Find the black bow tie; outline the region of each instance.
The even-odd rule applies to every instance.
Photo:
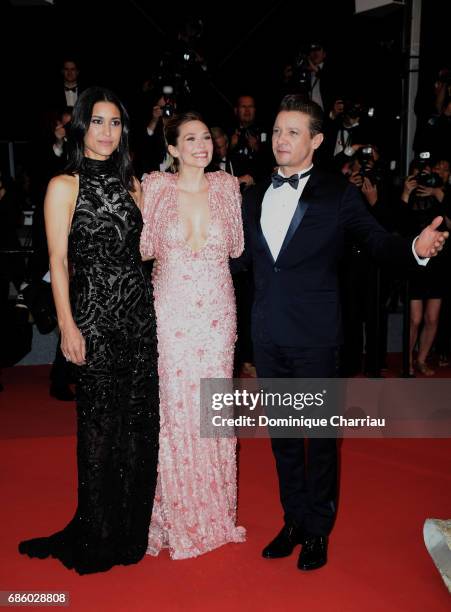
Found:
[[[65,86],[65,91],[70,91],[76,93],[77,91],[77,86],[71,87]]]
[[[284,177],[278,173],[275,173],[271,176],[272,184],[275,189],[279,187],[285,183],[289,183],[292,188],[296,190],[298,187],[300,179],[301,179],[311,174],[311,168],[309,171],[299,174],[301,175],[295,174],[289,177]]]

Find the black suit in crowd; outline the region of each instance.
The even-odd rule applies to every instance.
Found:
[[[60,111],[68,106],[65,93],[66,87],[63,82],[59,82],[57,86],[53,87],[49,92],[46,102],[48,108]],[[76,88],[76,92],[78,97],[86,89],[86,85],[82,83],[77,83]]]
[[[167,150],[162,122],[160,119],[154,132],[151,136],[147,132],[146,127],[140,126],[140,129],[136,128],[136,132],[134,136],[134,149],[135,153],[134,164],[136,174],[140,179],[144,173],[148,173],[160,170],[160,165],[165,159]]]

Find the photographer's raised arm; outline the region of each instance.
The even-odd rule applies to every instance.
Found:
[[[158,124],[158,122],[162,116],[162,110],[158,103],[157,105],[153,106],[152,112],[152,116],[148,124],[147,125],[147,133],[150,137],[151,136],[153,135]]]
[[[78,192],[78,177],[61,175],[52,179],[49,183],[44,204],[45,220],[48,247],[52,288],[61,336],[61,349],[66,358],[77,365],[85,364],[85,341],[74,321],[69,298],[68,243],[68,238]]]
[[[417,187],[417,182],[415,176],[411,175],[407,176],[404,182],[403,190],[401,195],[401,199],[404,203],[408,203],[411,192]]]

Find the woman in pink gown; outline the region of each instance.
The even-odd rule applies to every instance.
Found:
[[[144,227],[141,239],[141,250],[143,258],[156,258],[153,275],[159,360],[161,427],[157,489],[149,533],[148,554],[157,555],[162,548],[168,548],[172,559],[195,557],[229,542],[242,542],[245,538],[245,529],[236,526],[237,487],[236,480],[236,438],[200,438],[200,378],[232,378],[236,323],[234,291],[229,268],[229,257],[238,257],[244,248],[243,240],[239,186],[235,178],[223,172],[204,173],[204,168],[210,163],[213,147],[209,130],[197,113],[187,113],[171,119],[165,128],[169,152],[177,161],[178,174],[152,172],[143,180],[144,212]]]

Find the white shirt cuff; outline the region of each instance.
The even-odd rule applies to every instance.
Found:
[[[419,237],[418,235],[413,241],[412,244],[412,252],[418,264],[422,266],[426,266],[430,259],[431,258],[423,258],[418,256],[415,250],[415,244]]]

